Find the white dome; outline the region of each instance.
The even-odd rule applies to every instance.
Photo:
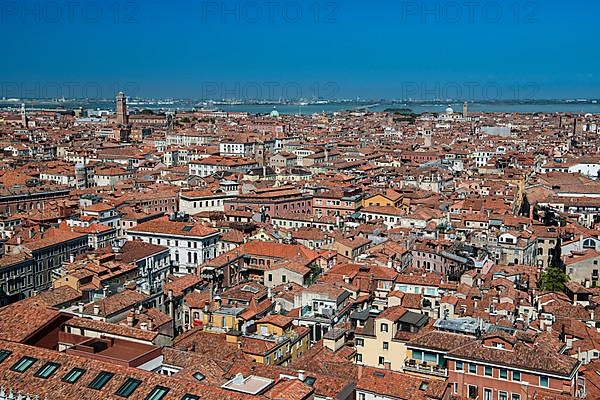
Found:
[[[446,110],[446,113],[449,114],[453,114],[454,112],[454,110],[450,107],[449,106]]]
[[[279,112],[275,109],[275,106],[272,112],[271,110],[270,117],[278,117],[280,116]]]

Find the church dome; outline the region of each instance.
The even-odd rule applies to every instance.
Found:
[[[454,112],[453,108],[449,107],[446,109],[446,113],[449,114],[453,114]]]
[[[274,107],[270,114],[270,117],[279,117],[280,115],[278,111],[277,111],[275,107]]]

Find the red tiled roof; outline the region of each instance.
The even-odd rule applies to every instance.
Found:
[[[189,222],[182,222],[170,221],[168,217],[163,217],[140,224],[133,228],[129,229],[129,232],[136,233],[153,233],[167,235],[175,235],[185,237],[203,237],[218,234],[217,230],[199,223]]]

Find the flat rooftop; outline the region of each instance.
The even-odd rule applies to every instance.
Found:
[[[238,392],[252,395],[256,395],[262,392],[271,386],[274,382],[274,380],[267,378],[255,376],[251,375],[244,378],[242,374],[237,374],[235,377],[220,387],[222,388]]]
[[[121,365],[125,365],[135,367],[161,355],[161,348],[155,346],[123,340],[110,338],[92,338],[74,344],[74,346],[67,349],[66,353],[88,358],[106,361]],[[71,335],[76,339],[77,335]]]

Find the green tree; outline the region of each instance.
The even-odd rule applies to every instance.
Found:
[[[565,284],[569,279],[566,273],[561,268],[550,266],[542,273],[539,286],[542,290],[559,292],[564,292],[565,288]]]

